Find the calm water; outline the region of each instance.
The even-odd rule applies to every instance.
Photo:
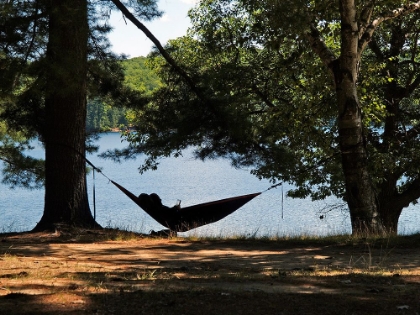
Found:
[[[142,159],[126,161],[120,164],[98,158],[96,154],[89,156],[89,160],[102,169],[104,174],[137,195],[141,192],[150,193],[154,192],[161,196],[163,203],[170,206],[181,200],[184,206],[245,194],[264,191],[272,185],[266,180],[261,181],[249,174],[249,170],[238,170],[231,167],[228,161],[222,160],[201,162],[193,159],[186,152],[183,157],[164,159],[157,171],[150,171],[140,176],[138,169]],[[218,222],[192,230],[184,235],[220,236],[239,235],[256,235],[263,236],[307,234],[312,235],[345,234],[350,232],[350,221],[346,209],[326,210],[337,205],[338,201],[333,198],[318,202],[285,197],[286,191],[291,187],[286,185],[265,192],[229,216]],[[95,186],[96,190],[96,219],[103,226],[116,227],[145,233],[163,228],[151,218],[100,174],[96,174]],[[0,185],[0,231],[22,231],[32,229],[42,216],[44,191],[40,190],[31,191],[20,189],[11,190],[6,185]],[[419,207],[412,206],[404,211],[400,219],[399,230],[402,235],[420,232],[420,218]],[[124,144],[117,133],[103,134],[99,142],[99,153],[111,148],[122,148]],[[92,196],[93,186],[92,175],[89,175],[88,181],[92,212],[93,208]],[[38,145],[32,155],[43,156],[43,149]],[[325,219],[319,219],[322,213]]]

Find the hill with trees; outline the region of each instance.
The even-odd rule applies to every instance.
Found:
[[[87,112],[87,118],[86,122],[88,131],[102,132],[117,129],[125,129],[133,122],[130,118],[130,110],[124,107],[113,106],[112,102],[108,102],[103,99],[88,99]],[[143,57],[138,57],[130,59],[122,60],[121,63],[124,73],[124,85],[133,90],[148,95],[154,90],[162,85],[161,84],[157,75],[147,64],[147,58]]]

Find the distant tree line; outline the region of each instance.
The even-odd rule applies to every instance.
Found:
[[[88,132],[100,132],[109,131],[115,129],[125,129],[132,123],[132,119],[130,119],[130,110],[124,107],[113,106],[111,102],[110,103],[98,98],[94,98],[89,100],[88,99],[86,124]],[[131,59],[123,60],[122,63],[125,75],[124,84],[131,89],[145,94],[149,94],[161,84],[156,74],[146,64],[147,59],[144,57],[137,57]]]

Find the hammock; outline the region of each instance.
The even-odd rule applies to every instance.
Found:
[[[86,162],[93,167],[93,177],[95,182],[95,170],[100,173],[132,200],[156,221],[162,225],[175,232],[185,232],[204,225],[216,222],[229,215],[263,192],[261,192],[233,197],[186,207],[185,208],[177,207],[170,208],[162,205],[161,202],[156,203],[138,197],[111,179],[107,176],[81,153],[71,147],[70,148],[83,157]],[[93,185],[94,191],[93,195],[94,203],[94,217],[96,220],[95,185]],[[283,183],[278,183],[268,188],[267,191],[282,184]]]
[[[182,208],[174,206],[176,207],[171,208],[151,202],[146,198],[142,198],[138,197],[114,181],[110,180],[110,181],[155,220],[159,223],[172,231],[179,232],[185,232],[191,229],[195,228],[218,221],[232,213],[257,196],[262,192],[224,199],[200,204]]]

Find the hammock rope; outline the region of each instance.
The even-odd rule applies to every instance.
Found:
[[[93,169],[93,198],[94,214],[94,219],[96,222],[96,197],[95,180],[95,169]]]
[[[71,146],[60,143],[55,143],[58,145],[66,147],[72,150],[78,154],[91,166],[93,170],[103,175],[109,181],[113,183],[115,183],[108,176],[103,173],[101,169],[97,167],[83,154]],[[279,183],[272,185],[265,190],[260,192],[260,194],[275,188],[282,185],[283,183],[284,182],[279,182]]]

